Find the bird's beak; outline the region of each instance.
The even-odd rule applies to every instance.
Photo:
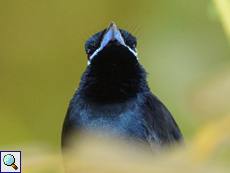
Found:
[[[119,30],[114,22],[111,22],[111,23],[105,32],[103,38],[101,42],[100,48],[102,49],[111,41],[117,40],[120,44],[125,46],[125,43],[123,38]]]

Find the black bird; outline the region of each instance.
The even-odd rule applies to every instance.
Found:
[[[138,60],[136,48],[137,43],[136,38],[126,31],[117,28],[113,21],[107,29],[97,33],[87,40],[85,47],[86,52],[88,56],[88,66],[81,78],[81,82],[78,89],[71,100],[63,126],[62,135],[62,148],[68,148],[68,143],[71,139],[76,138],[79,132],[97,132],[93,135],[114,138],[127,139],[131,142],[140,142],[148,143],[152,150],[158,150],[158,148],[164,148],[169,145],[182,142],[183,144],[183,137],[175,121],[170,113],[160,100],[156,96],[151,93],[146,80],[146,71],[140,64]]]

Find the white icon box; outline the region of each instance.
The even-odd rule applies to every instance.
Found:
[[[12,173],[17,172],[21,173],[21,151],[0,151],[1,153],[1,161],[0,165],[1,171],[0,173]]]

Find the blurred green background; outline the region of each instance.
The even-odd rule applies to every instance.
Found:
[[[31,146],[39,144],[49,146],[55,150],[59,151],[62,126],[69,102],[78,86],[82,74],[87,66],[87,59],[84,48],[85,41],[93,34],[104,29],[113,21],[118,27],[131,32],[137,37],[138,41],[137,49],[140,62],[149,74],[148,80],[151,90],[168,108],[176,120],[188,145],[193,144],[206,127],[227,117],[230,113],[230,52],[228,39],[221,22],[214,1],[204,0],[164,0],[160,1],[154,0],[144,0],[140,1],[126,0],[109,1],[105,0],[77,0],[62,1],[56,0],[43,0],[27,1],[1,0],[0,5],[0,73],[1,77],[0,90],[0,122],[1,132],[0,145],[1,149],[23,150],[24,145]],[[227,149],[220,150],[225,154],[220,156],[225,161],[230,159],[230,153],[226,154]],[[222,131],[228,133],[230,128]]]

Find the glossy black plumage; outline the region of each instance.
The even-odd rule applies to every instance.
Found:
[[[112,139],[117,138],[128,140],[134,142],[148,143],[153,150],[167,146],[169,144],[173,144],[179,141],[184,141],[181,132],[173,118],[167,109],[159,99],[150,92],[146,79],[146,73],[143,67],[139,64],[135,49],[137,43],[135,38],[126,31],[117,28],[115,24],[111,23],[109,27],[91,37],[86,43],[85,49],[88,55],[89,65],[81,78],[81,82],[78,89],[72,99],[70,103],[66,117],[63,125],[62,138],[62,147],[68,147],[68,143],[72,138],[76,138],[79,132],[94,132],[94,135],[109,137]]]

